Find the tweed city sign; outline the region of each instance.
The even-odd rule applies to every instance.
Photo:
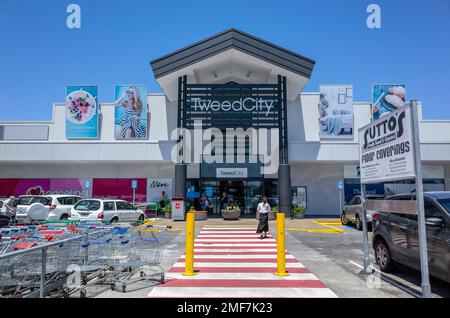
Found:
[[[221,111],[225,112],[232,111],[239,112],[246,111],[250,112],[255,111],[260,111],[265,112],[266,118],[270,113],[274,105],[273,106],[274,101],[261,98],[255,98],[247,97],[232,101],[205,100],[200,98],[193,98],[194,103],[193,107],[196,112],[197,110],[204,111]]]

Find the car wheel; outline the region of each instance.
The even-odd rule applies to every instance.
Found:
[[[113,217],[110,222],[111,223],[116,223],[120,220],[116,217]]]
[[[342,225],[348,225],[348,223],[349,223],[347,218],[344,211],[343,213],[342,211],[341,217],[341,221]]]
[[[362,230],[362,221],[360,219],[358,215],[356,215],[355,222],[356,229],[360,231]]]
[[[60,218],[60,220],[67,220],[68,219],[68,215],[67,214],[63,214]]]
[[[382,272],[389,272],[393,270],[395,264],[392,258],[388,247],[385,241],[381,239],[376,242],[374,249],[375,249],[375,256],[376,262]]]
[[[142,214],[140,215],[138,220],[141,222],[143,222],[145,220],[145,216]]]

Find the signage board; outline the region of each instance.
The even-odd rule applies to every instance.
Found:
[[[159,202],[164,191],[165,198],[169,199],[171,198],[173,194],[172,179],[170,178],[155,178],[153,179],[148,179],[147,184],[147,202]]]
[[[219,178],[247,178],[248,176],[248,169],[246,168],[217,168],[216,171],[216,177]]]
[[[412,111],[410,106],[406,106],[388,114],[366,126],[359,130],[360,156],[360,167],[361,183],[366,183],[383,182],[395,180],[415,178],[414,144],[412,122]]]

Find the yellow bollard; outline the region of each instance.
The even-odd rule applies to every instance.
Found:
[[[186,236],[185,259],[185,272],[182,274],[185,276],[193,276],[197,274],[194,271],[194,246],[195,224],[195,212],[188,212],[186,216]]]
[[[278,211],[276,219],[277,233],[277,272],[274,274],[277,276],[288,276],[286,269],[285,243],[285,214]]]

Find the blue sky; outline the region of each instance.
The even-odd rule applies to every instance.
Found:
[[[235,27],[315,60],[316,64],[312,77],[304,91],[318,91],[320,83],[353,83],[355,101],[370,101],[372,83],[404,83],[407,87],[407,99],[417,99],[423,101],[423,111],[425,119],[450,119],[450,0],[347,0],[343,1],[325,0],[244,0],[202,1],[171,0],[165,1],[119,0],[0,0],[0,120],[51,120],[52,102],[64,102],[66,85],[99,85],[99,102],[112,102],[115,84],[134,83],[149,85],[149,92],[160,92],[150,67],[149,61],[231,27]],[[80,4],[82,12],[82,29],[76,30],[66,28],[66,7],[71,3]],[[368,29],[366,8],[371,2],[381,5],[382,29]]]

